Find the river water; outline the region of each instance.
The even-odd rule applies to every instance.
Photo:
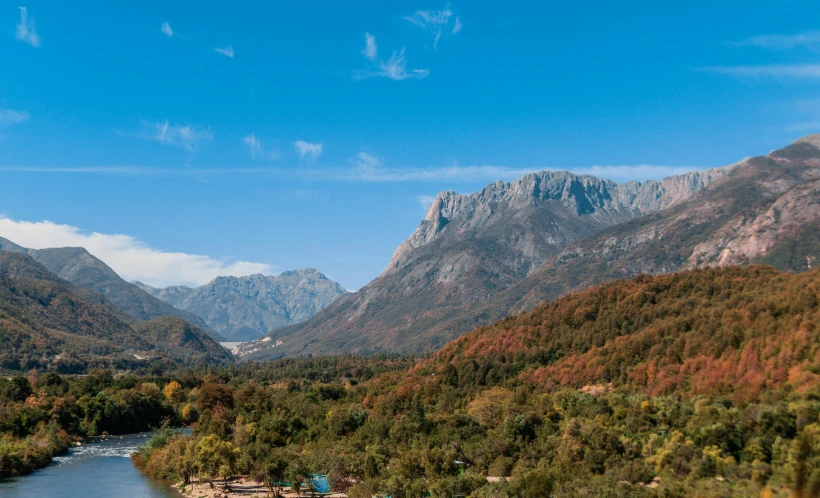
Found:
[[[67,454],[55,458],[52,464],[29,475],[0,482],[0,497],[27,498],[179,498],[180,495],[166,484],[153,481],[143,476],[131,463],[129,456],[150,437],[150,433],[118,436],[104,441],[85,443],[81,446],[71,448]]]

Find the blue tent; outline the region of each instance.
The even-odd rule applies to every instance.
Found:
[[[331,487],[327,475],[323,474],[312,474],[310,480],[310,484],[313,489],[317,492],[323,494],[331,492]]]

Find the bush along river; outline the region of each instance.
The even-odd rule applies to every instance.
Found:
[[[149,440],[151,433],[143,433],[120,436],[115,436],[102,440],[92,440],[71,448],[66,454],[54,458],[52,464],[29,475],[0,481],[0,497],[71,498],[101,498],[118,497],[141,498],[177,498],[181,496],[167,483],[154,481],[144,476],[132,465],[130,456],[137,448]]]

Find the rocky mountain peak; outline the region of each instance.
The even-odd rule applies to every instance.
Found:
[[[255,274],[244,276],[219,276],[208,283],[194,289],[186,287],[172,287],[158,289],[142,284],[136,284],[154,296],[178,308],[192,313],[202,318],[212,327],[233,341],[243,341],[257,338],[274,328],[300,322],[309,318],[346,292],[341,286],[314,268],[307,268],[298,270],[286,271],[278,275]]]
[[[804,144],[802,143],[808,144],[820,149],[820,134],[812,134],[800,138],[793,142],[793,144]]]
[[[588,175],[580,175],[565,171],[546,171],[531,173],[511,182],[495,181],[477,193],[463,195],[450,191],[441,192],[433,201],[427,214],[413,234],[396,249],[386,272],[399,266],[408,254],[415,249],[429,244],[438,238],[444,230],[453,231],[482,229],[507,214],[519,212],[528,207],[536,207],[545,203],[556,203],[565,214],[579,218],[609,216],[621,214],[631,217],[646,215],[667,208],[688,198],[693,194],[725,175],[727,168],[716,168],[704,171],[695,171],[666,178],[660,181],[631,181],[622,184]]]

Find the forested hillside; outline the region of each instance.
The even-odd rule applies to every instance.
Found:
[[[200,380],[197,389],[180,390],[179,405],[192,404],[199,416],[192,436],[172,436],[146,448],[135,460],[150,475],[187,481],[200,472],[207,479],[223,479],[226,473],[247,474],[270,484],[297,481],[312,472],[329,473],[334,487],[358,498],[381,492],[397,497],[433,496],[514,497],[636,496],[699,497],[755,496],[806,497],[820,494],[820,340],[820,269],[801,274],[782,273],[773,268],[753,266],[697,270],[665,276],[641,276],[594,287],[476,330],[451,343],[431,358],[414,360],[365,380],[347,365],[369,361],[382,370],[389,360],[317,359],[282,360],[263,366],[250,364]],[[223,454],[224,470],[196,458],[197,451]]]
[[[530,312],[473,331],[449,344],[417,372],[420,378],[438,372],[439,381],[481,385],[489,378],[514,376],[539,388],[603,384],[651,395],[726,395],[739,402],[757,399],[761,394],[785,387],[802,392],[815,386],[820,378],[820,269],[800,274],[782,273],[771,267],[750,266],[698,270],[654,277],[646,275],[598,286],[544,304]]]
[[[33,369],[78,373],[97,367],[137,368],[153,362],[194,364],[199,361],[214,362],[231,362],[230,354],[201,331],[177,318],[159,319],[149,322],[139,323],[117,309],[100,295],[59,278],[30,257],[23,254],[0,251],[0,355],[0,367],[7,371],[26,371]]]
[[[77,247],[51,248],[38,250],[24,248],[0,236],[0,251],[22,253],[32,257],[59,277],[81,287],[95,292],[103,296],[119,310],[127,315],[133,320],[149,320],[163,316],[176,316],[211,334],[217,340],[222,339],[216,332],[209,328],[202,319],[191,313],[177,309],[124,280],[107,265],[83,248]]]

